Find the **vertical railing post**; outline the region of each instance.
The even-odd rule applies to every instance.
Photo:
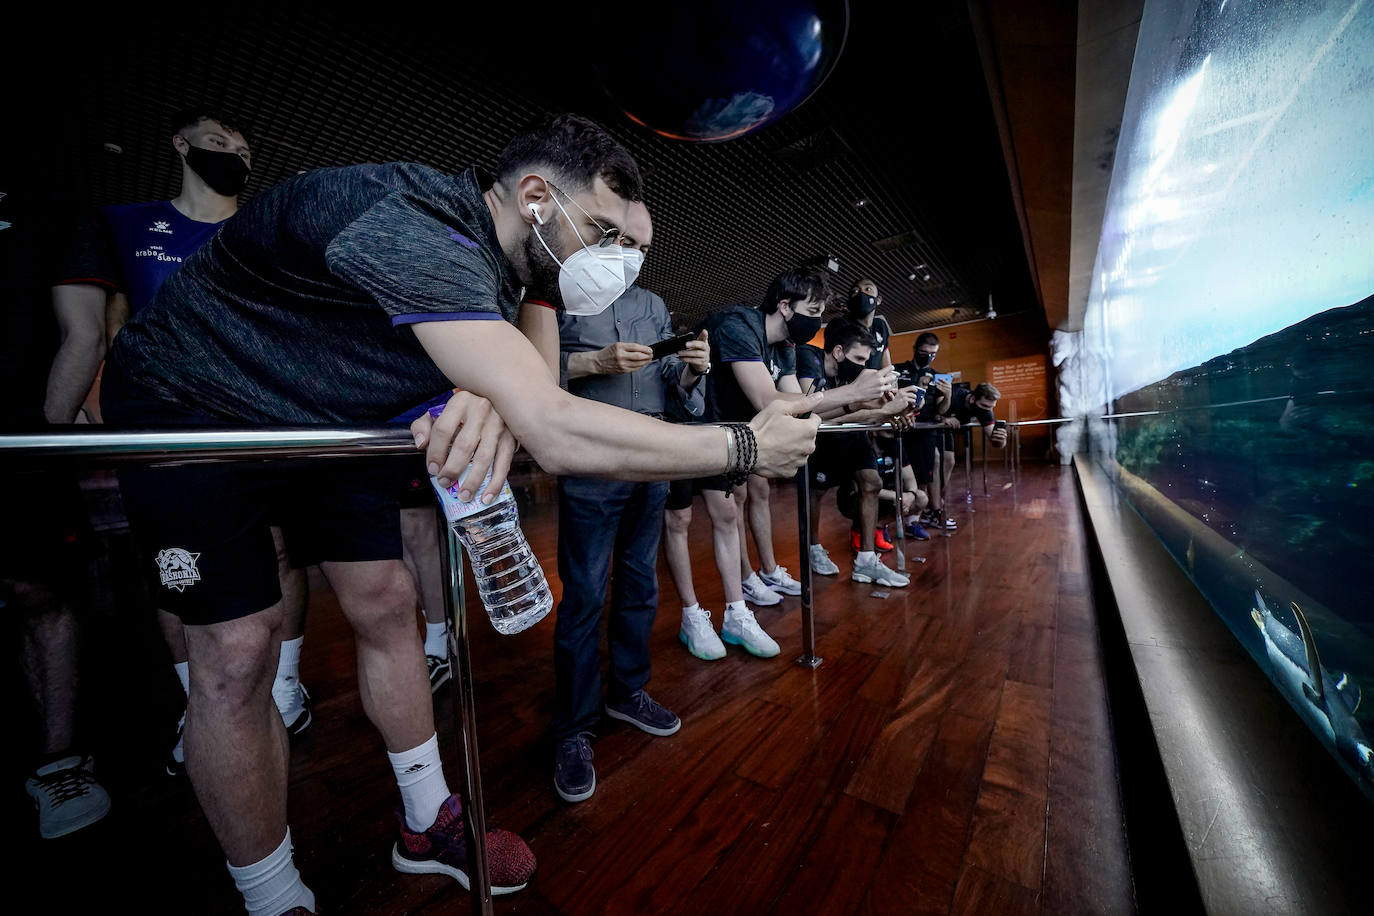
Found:
[[[441,542],[440,547],[446,608],[449,626],[449,662],[457,676],[453,678],[454,706],[464,768],[464,784],[460,790],[466,833],[468,859],[467,866],[473,911],[488,916],[493,913],[492,899],[486,842],[485,818],[478,751],[473,680],[470,656],[470,633],[465,607],[464,573],[461,548],[457,535],[440,508],[436,506]]]
[[[907,558],[905,552],[905,521],[902,506],[904,492],[903,485],[904,481],[903,472],[904,461],[903,448],[903,432],[899,429],[894,429],[893,433],[896,441],[896,458],[894,486],[894,511],[897,528],[897,571],[905,572],[907,564]]]
[[[980,429],[982,433],[982,468],[983,490],[985,498],[989,496],[987,476],[987,467],[989,442],[986,427],[980,425]]]
[[[796,477],[796,487],[798,502],[797,510],[800,551],[799,563],[800,569],[803,654],[795,661],[799,664],[813,669],[819,667],[823,660],[815,655],[815,642],[812,581],[813,574],[810,557],[810,510],[809,487],[809,459],[799,470]]]
[[[965,436],[965,454],[964,467],[965,473],[966,503],[972,512],[973,495],[972,490],[972,465],[971,458],[973,437],[972,436],[972,426],[964,426]]]

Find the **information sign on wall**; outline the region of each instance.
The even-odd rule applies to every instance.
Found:
[[[988,362],[989,381],[999,390],[1001,396],[996,413],[1003,415],[1010,413],[1012,401],[1016,403],[1015,416],[1017,420],[1045,419],[1048,415],[1048,390],[1046,374],[1046,359],[1043,355]]]

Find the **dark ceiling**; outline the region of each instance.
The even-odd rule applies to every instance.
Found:
[[[646,174],[648,202],[656,220],[654,245],[641,284],[660,293],[684,322],[730,301],[756,302],[775,273],[811,256],[832,254],[841,262],[837,287],[846,290],[862,275],[877,279],[894,330],[910,330],[980,317],[992,292],[1000,315],[1037,308],[998,136],[965,2],[934,4],[851,3],[849,40],[831,78],[804,106],[754,135],[718,144],[688,144],[655,136],[622,116],[591,74],[578,33],[565,17],[536,17],[526,5],[508,21],[479,22],[471,12],[409,16],[412,26],[380,24],[365,17],[317,16],[284,8],[264,14],[241,6],[217,7],[213,16],[178,9],[159,22],[140,10],[134,23],[85,20],[56,30],[33,30],[30,103],[59,127],[40,142],[53,144],[72,195],[86,194],[96,203],[168,198],[180,175],[167,121],[174,110],[198,99],[238,114],[255,152],[250,194],[306,168],[372,161],[414,160],[449,169],[490,163],[515,129],[546,110],[576,110],[600,120],[633,152]],[[614,67],[622,79],[636,79],[636,62],[655,50],[631,48]]]

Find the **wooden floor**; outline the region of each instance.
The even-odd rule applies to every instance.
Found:
[[[679,603],[664,566],[650,692],[684,720],[678,735],[659,739],[608,719],[594,744],[598,784],[592,800],[567,806],[554,793],[545,730],[551,705],[553,616],[517,637],[500,637],[475,612],[478,725],[489,823],[519,831],[538,855],[539,869],[528,890],[497,900],[497,912],[587,914],[616,913],[1123,913],[1134,909],[1081,528],[1070,471],[1029,465],[1016,489],[993,473],[992,494],[956,508],[959,531],[911,546],[913,584],[882,599],[848,578],[847,524],[826,500],[822,537],[844,575],[815,581],[819,670],[800,668],[800,598],[757,613],[784,650],[779,659],[757,660],[732,647],[726,659],[701,663],[678,643]],[[115,805],[106,821],[63,840],[39,842],[22,795],[7,797],[7,831],[32,888],[60,894],[62,913],[80,901],[161,912],[242,913],[218,851],[185,781],[158,775],[180,693],[168,670],[159,669],[151,628],[127,622],[108,631],[86,686],[97,694],[90,732]],[[467,913],[467,895],[446,878],[401,876],[389,866],[397,792],[378,737],[363,715],[355,682],[351,638],[323,581],[315,574],[301,676],[316,699],[316,724],[293,747],[290,817],[299,865],[325,914]],[[555,517],[547,481],[535,481],[522,498],[523,525],[557,592]],[[698,592],[718,626],[723,600],[700,502],[692,536]],[[780,562],[797,572],[795,497],[789,486],[776,489],[772,507]],[[446,689],[436,703],[450,785],[459,785],[451,699]],[[110,657],[143,660],[156,674],[131,675]]]

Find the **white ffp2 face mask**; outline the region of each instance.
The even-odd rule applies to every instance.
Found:
[[[563,261],[559,261],[540,234],[537,225],[532,227],[541,244],[560,267],[559,285],[565,313],[575,316],[595,316],[606,310],[635,282],[643,262],[643,252],[616,244],[593,248],[588,247],[573,222],[557,199],[553,197],[554,203],[568,221],[583,247]]]

